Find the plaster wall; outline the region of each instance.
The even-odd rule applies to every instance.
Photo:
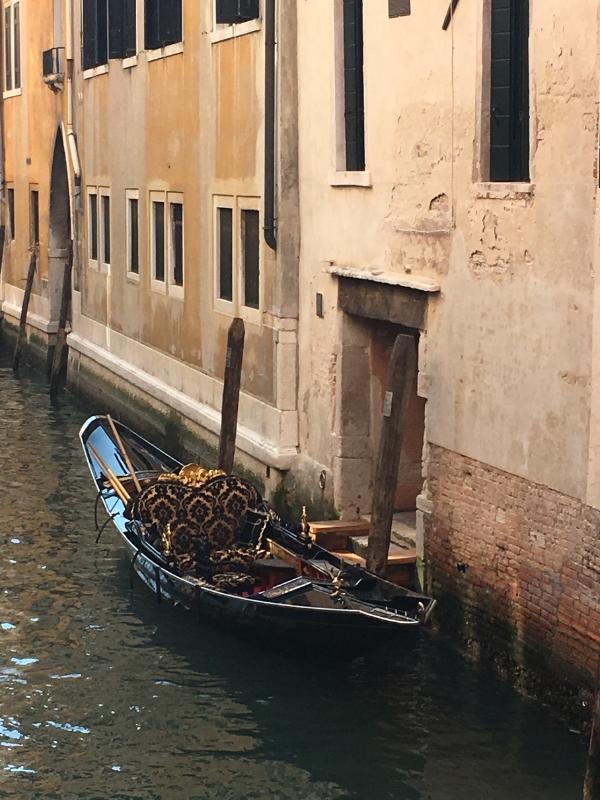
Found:
[[[335,468],[336,407],[340,403],[339,362],[343,350],[337,280],[325,271],[333,264],[394,275],[400,281],[421,277],[438,282],[442,291],[432,297],[420,344],[419,393],[427,398],[427,441],[584,500],[587,494],[592,364],[593,277],[597,141],[597,4],[583,0],[568,8],[557,0],[532,0],[530,46],[531,106],[531,184],[487,184],[485,170],[485,95],[489,4],[460,3],[450,30],[441,30],[448,3],[413,3],[411,16],[389,20],[386,3],[364,3],[364,51],[366,172],[350,175],[338,171],[340,58],[336,56],[336,4],[301,3],[298,16],[302,255],[299,357],[300,363],[300,448],[317,461]],[[323,293],[324,318],[316,317],[315,293]]]

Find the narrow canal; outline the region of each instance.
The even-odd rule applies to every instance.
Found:
[[[50,403],[44,381],[30,372],[14,380],[6,353],[0,352],[0,797],[21,800],[323,800],[338,798],[361,800],[580,800],[585,743],[549,714],[466,664],[446,643],[426,634],[412,651],[373,654],[349,663],[327,663],[315,652],[300,660],[265,652],[204,627],[180,609],[161,606],[141,584],[131,585],[124,553],[108,531],[96,545],[93,521],[94,494],[78,443],[77,432],[90,410],[64,394],[57,406]]]

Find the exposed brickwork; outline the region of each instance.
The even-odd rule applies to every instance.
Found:
[[[434,446],[430,447],[428,469],[428,493],[433,501],[434,513],[426,522],[426,556],[429,563],[432,593],[440,599],[439,614],[441,626],[459,634],[463,641],[507,670],[532,676],[544,674],[575,690],[590,687],[600,649],[600,512],[557,492],[444,449]]]

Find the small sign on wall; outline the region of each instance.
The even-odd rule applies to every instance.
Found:
[[[411,4],[410,0],[388,0],[388,16],[391,18],[411,15]]]

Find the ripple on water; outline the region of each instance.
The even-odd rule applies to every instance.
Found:
[[[5,636],[4,660],[18,659],[0,667],[0,743],[4,757],[0,794],[20,800],[108,800],[117,797],[145,800],[455,800],[484,797],[488,800],[579,800],[585,745],[543,712],[479,676],[443,646],[426,639],[415,651],[383,657],[372,654],[350,664],[326,662],[317,655],[301,662],[256,649],[194,623],[193,616],[160,604],[141,586],[129,587],[129,565],[108,529],[97,547],[93,521],[94,490],[78,444],[78,429],[90,412],[103,412],[101,397],[95,409],[82,408],[65,395],[54,407],[48,401],[46,383],[24,370],[18,382],[0,351],[0,474],[12,477],[2,485],[4,558],[19,558],[2,572],[0,637]]]

